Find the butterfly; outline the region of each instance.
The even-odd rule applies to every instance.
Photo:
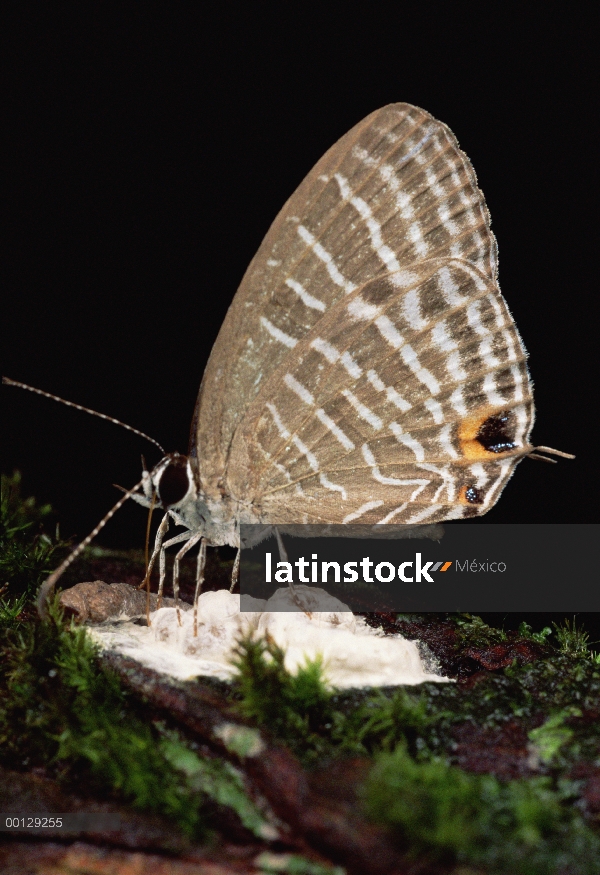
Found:
[[[402,103],[382,107],[357,124],[324,155],[280,211],[249,266],[222,325],[204,373],[193,418],[188,456],[170,453],[127,494],[140,503],[165,509],[150,565],[170,544],[183,543],[174,566],[199,541],[198,580],[201,584],[206,546],[239,545],[241,523],[281,526],[299,524],[419,525],[482,515],[493,507],[520,460],[543,451],[568,455],[530,444],[534,407],[526,350],[498,285],[497,247],[485,201],[472,167],[449,128],[422,109]],[[165,542],[170,521],[186,530]]]

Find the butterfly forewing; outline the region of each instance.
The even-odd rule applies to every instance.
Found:
[[[419,521],[485,512],[494,502],[527,442],[533,414],[524,350],[496,283],[497,255],[487,209],[471,166],[449,129],[421,109],[402,104],[384,107],[361,122],[326,153],[280,212],[244,277],[211,354],[201,388],[192,433],[192,454],[198,454],[200,484],[208,498],[232,494],[268,522]]]

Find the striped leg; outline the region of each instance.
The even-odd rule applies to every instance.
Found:
[[[152,570],[157,557],[160,553],[163,540],[169,526],[169,513],[167,512],[163,517],[157,531],[153,551],[149,561],[145,577],[139,587],[140,590],[149,581]],[[162,596],[162,590],[159,589],[159,603]]]
[[[171,546],[189,540],[192,536],[192,532],[186,531],[163,543],[160,553],[160,561],[159,565],[160,571],[159,588],[158,592],[157,609],[159,608],[162,598],[164,583],[166,575],[166,549]],[[173,585],[174,593],[174,598],[177,599],[175,592],[175,567],[174,569],[174,581]],[[177,565],[177,556],[175,562]],[[177,591],[178,589],[178,580],[177,582]]]
[[[179,569],[180,561],[186,553],[202,539],[202,532],[193,533],[188,531],[170,541],[169,545],[178,541],[188,540],[175,556],[173,575],[173,590],[178,623],[181,627],[180,611],[178,602],[179,592]]]
[[[238,549],[234,562],[232,573],[232,580],[230,588],[230,593],[232,593],[238,581],[239,577],[240,560],[240,556],[241,548]]]
[[[274,530],[278,546],[280,557],[280,561],[284,562],[288,562],[288,556],[280,533],[278,527],[274,527]],[[293,583],[291,581],[288,583],[293,601],[307,616],[312,617],[311,612],[306,609],[294,587]]]
[[[193,609],[194,613],[194,618],[193,625],[194,629],[193,633],[194,637],[197,637],[197,629],[198,601],[204,579],[204,571],[206,559],[206,539],[202,537],[198,555],[197,564],[196,585],[194,599],[194,605]]]

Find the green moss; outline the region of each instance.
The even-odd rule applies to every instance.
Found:
[[[285,670],[283,652],[271,642],[244,641],[238,653],[237,705],[241,712],[291,748],[306,763],[324,756],[371,755],[382,750],[390,750],[405,739],[411,752],[424,756],[449,756],[455,742],[455,729],[467,723],[480,730],[501,730],[511,721],[518,720],[526,732],[534,731],[547,719],[560,712],[565,720],[575,718],[577,708],[582,712],[594,710],[600,700],[600,667],[590,656],[575,658],[561,654],[519,667],[515,664],[501,673],[491,673],[471,688],[455,684],[426,683],[414,688],[398,688],[331,692],[324,686],[320,663],[307,663],[295,678]],[[597,720],[586,720],[579,726],[576,735],[565,725],[554,730],[563,768],[580,758],[595,759],[594,745],[600,745],[600,727]],[[545,755],[550,751],[550,726],[546,732]]]
[[[544,627],[540,632],[534,632],[531,626],[523,620],[519,626],[518,632],[507,632],[502,628],[496,628],[485,623],[481,617],[467,613],[450,615],[449,619],[454,622],[457,628],[457,649],[472,647],[481,648],[488,648],[498,644],[506,643],[511,640],[520,639],[544,645],[549,643],[548,639],[552,632],[551,627]]]
[[[578,875],[596,875],[600,849],[600,838],[589,829],[570,805],[571,800],[554,788],[549,777],[513,781],[503,784],[490,775],[471,775],[437,759],[419,763],[411,758],[403,744],[392,752],[378,755],[364,790],[364,807],[372,819],[387,826],[402,844],[413,851],[446,861],[482,865],[521,875],[548,875],[577,870]]]
[[[478,616],[466,613],[449,615],[450,620],[455,623],[457,630],[457,650],[470,647],[485,648],[504,643],[517,638],[543,645],[554,645],[563,653],[572,656],[591,656],[597,659],[597,654],[590,654],[589,634],[581,627],[577,626],[575,616],[571,622],[567,619],[561,624],[553,623],[554,630],[547,626],[535,633],[529,623],[523,622],[519,625],[518,634],[489,626]],[[402,619],[412,619],[412,615],[397,615]]]
[[[428,712],[427,697],[419,690],[413,694],[404,688],[392,688],[386,691],[380,690],[333,692],[324,684],[321,661],[307,661],[294,676],[285,669],[284,652],[272,641],[245,639],[240,643],[235,663],[238,673],[234,687],[236,694],[236,706],[243,716],[251,719],[289,747],[305,764],[327,757],[346,755],[368,755],[378,750],[390,750],[403,738],[415,749],[423,733],[437,718]]]
[[[254,862],[259,871],[265,875],[276,875],[281,872],[285,875],[345,875],[345,870],[340,867],[332,867],[313,862],[299,855],[285,854],[275,854],[268,851],[259,855]]]
[[[573,739],[574,730],[565,725],[567,719],[573,716],[581,716],[581,709],[572,706],[548,717],[542,725],[530,731],[528,735],[541,762],[547,765],[551,764],[556,758],[561,748]]]
[[[250,759],[259,756],[266,746],[258,730],[250,727],[226,722],[222,724],[213,731],[215,735],[222,740],[227,750],[241,760]]]
[[[217,804],[233,810],[238,816],[242,824],[255,835],[262,838],[273,838],[273,828],[268,823],[247,795],[241,773],[228,762],[217,759],[206,760],[189,748],[174,731],[161,727],[160,751],[173,768],[185,776],[188,790],[210,799]]]
[[[247,717],[268,728],[270,733],[283,741],[299,755],[308,758],[321,755],[325,752],[327,727],[332,715],[331,701],[332,695],[324,684],[320,661],[309,662],[299,669],[296,676],[292,676],[284,667],[284,652],[272,641],[245,639],[239,643],[235,664],[238,671],[236,687],[239,697],[238,707],[243,716]]]
[[[16,622],[23,613],[28,602],[28,593],[23,593],[15,598],[0,598],[0,627],[9,627],[14,626]]]
[[[191,807],[182,797],[180,782],[161,753],[153,729],[130,712],[116,677],[98,665],[95,650],[83,628],[64,628],[55,600],[48,623],[31,623],[8,638],[3,647],[3,665],[2,680],[4,703],[0,716],[0,746],[5,764],[14,767],[15,758],[25,766],[53,764],[63,779],[87,777],[86,785],[93,791],[111,791],[142,809],[158,811],[180,817],[186,832],[194,832],[198,824],[198,806]]]
[[[5,596],[0,602],[0,620],[4,625],[0,648],[0,760],[9,768],[38,766],[54,772],[57,778],[78,788],[83,783],[91,793],[127,801],[137,808],[172,817],[186,834],[198,837],[206,833],[205,803],[210,802],[233,809],[243,825],[261,837],[268,826],[247,795],[239,774],[226,763],[197,756],[178,735],[157,722],[149,723],[131,698],[124,693],[117,677],[98,662],[96,649],[83,628],[64,624],[57,598],[50,607],[48,620],[41,623],[35,611],[25,609],[42,581],[58,562],[57,555],[69,546],[44,534],[41,525],[50,515],[50,506],[38,507],[34,498],[22,499],[18,472],[9,478],[2,477],[2,501],[0,537],[0,566]]]
[[[454,852],[470,845],[475,831],[474,826],[479,798],[475,787],[467,774],[458,769],[448,767],[444,762],[433,760],[419,764],[407,753],[405,745],[400,744],[393,752],[379,754],[365,787],[365,806],[367,814],[374,820],[394,828],[398,827],[412,848],[419,851]]]
[[[238,708],[291,748],[308,764],[330,757],[353,755],[374,756],[374,766],[364,791],[365,809],[371,817],[391,829],[403,846],[428,857],[527,875],[549,875],[566,871],[592,875],[600,855],[600,838],[584,821],[576,804],[581,785],[567,777],[572,766],[580,761],[596,762],[600,745],[600,723],[592,717],[600,699],[600,668],[589,654],[575,658],[557,651],[551,658],[489,674],[473,686],[430,683],[413,688],[329,692],[323,685],[320,663],[307,663],[296,679],[284,670],[284,653],[271,643],[246,641],[238,653]],[[466,738],[475,732],[500,731],[516,722],[529,733],[529,743],[543,765],[552,767],[553,773],[504,783],[493,776],[473,774],[452,765],[457,730],[467,728]],[[468,621],[470,635],[484,631],[481,624]]]
[[[581,627],[577,627],[575,616],[571,623],[567,618],[562,625],[553,623],[560,650],[565,654],[576,657],[590,655],[589,636],[587,632]]]
[[[82,780],[90,792],[130,802],[134,807],[172,817],[184,832],[197,838],[206,833],[205,803],[209,800],[233,809],[243,824],[260,836],[265,830],[265,821],[248,798],[238,775],[225,763],[203,759],[187,748],[183,740],[157,723],[148,723],[122,689],[117,677],[98,663],[96,650],[83,628],[63,625],[56,600],[51,607],[48,623],[30,622],[8,632],[2,646],[2,671],[0,675],[0,757],[6,766],[51,766],[61,781],[81,786]]]
[[[549,627],[545,627],[539,632],[533,632],[532,627],[524,621],[519,626],[518,632],[521,637],[527,640],[531,640],[540,644],[546,644],[548,638],[552,633],[552,629]]]
[[[420,690],[411,692],[401,687],[386,691],[371,690],[359,701],[352,702],[348,695],[337,694],[333,702],[341,709],[335,711],[331,720],[331,742],[343,754],[369,755],[380,750],[391,750],[401,741],[406,741],[414,752],[419,748],[419,741],[435,719],[432,715],[427,713],[427,700]]]
[[[44,578],[54,569],[70,545],[60,539],[57,525],[54,536],[48,535],[44,530],[52,513],[50,505],[39,506],[33,497],[24,499],[21,494],[21,475],[16,470],[11,477],[1,476],[0,523],[0,627],[13,626],[23,612]]]
[[[457,648],[473,647],[482,648],[486,648],[496,644],[505,643],[508,639],[507,633],[503,629],[499,629],[489,626],[478,616],[467,613],[453,615],[451,618],[456,624],[458,633],[457,640]]]

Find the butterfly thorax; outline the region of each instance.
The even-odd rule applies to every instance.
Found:
[[[210,546],[228,545],[239,546],[239,522],[257,523],[261,520],[253,509],[220,490],[215,490],[209,495],[201,486],[194,466],[189,458],[177,452],[166,455],[151,472],[145,472],[143,494],[132,497],[143,506],[161,508],[168,512],[176,524],[183,526],[193,533],[200,532]]]

